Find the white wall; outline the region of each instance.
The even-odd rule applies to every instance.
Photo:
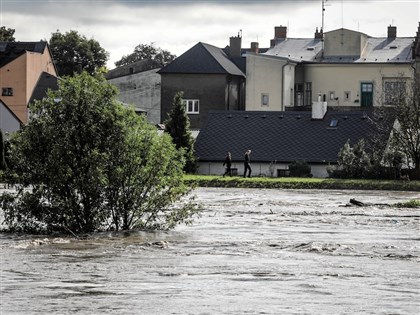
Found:
[[[9,111],[1,101],[0,104],[0,128],[3,133],[5,139],[9,137],[5,134],[7,133],[10,134],[16,131],[20,130],[20,123],[18,119]]]
[[[276,163],[273,168],[273,176],[271,176],[270,165],[269,163],[251,163],[252,172],[250,176],[259,177],[277,177],[277,169],[288,170],[288,164],[282,163]],[[197,173],[203,175],[211,175],[222,176],[225,171],[225,167],[223,166],[223,162],[198,162],[198,169]],[[326,165],[311,165],[311,172],[313,177],[324,178],[329,176],[326,170]],[[237,176],[243,176],[244,170],[244,163],[239,162],[232,163],[232,168],[237,168]]]

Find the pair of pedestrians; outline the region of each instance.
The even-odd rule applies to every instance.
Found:
[[[243,177],[247,177],[251,177],[251,174],[252,170],[250,164],[250,158],[251,150],[247,150],[245,153],[244,158],[244,173]],[[224,167],[226,164],[226,170],[224,174],[223,173],[223,177],[226,175],[232,176],[232,172],[231,168],[232,160],[231,153],[229,152],[228,151],[223,164]],[[248,176],[247,175],[248,172]]]

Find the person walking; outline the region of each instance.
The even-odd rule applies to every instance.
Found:
[[[227,174],[229,174],[229,176],[232,176],[231,166],[232,162],[231,153],[229,152],[228,151],[224,161],[223,166],[227,165],[226,166],[226,169],[224,175],[223,173],[223,177]]]
[[[245,178],[248,170],[248,176],[250,179],[251,175],[251,171],[252,171],[250,164],[250,158],[251,150],[247,150],[245,153],[244,158],[244,173],[243,177]]]

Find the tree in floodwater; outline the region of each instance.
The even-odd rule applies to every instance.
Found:
[[[142,117],[137,116],[134,111],[118,103],[115,98],[117,90],[100,75],[94,77],[84,73],[60,81],[58,91],[49,91],[47,98],[30,105],[32,119],[11,140],[10,158],[13,162],[13,167],[5,172],[8,183],[16,185],[16,193],[3,194],[0,198],[6,224],[11,231],[42,232],[58,231],[62,232],[83,233],[101,230],[125,230],[137,228],[170,228],[183,221],[188,221],[197,210],[197,206],[190,200],[178,201],[190,191],[182,182],[184,160],[167,135],[160,136],[155,129]]]

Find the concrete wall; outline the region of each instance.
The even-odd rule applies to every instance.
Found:
[[[288,65],[286,67],[287,60],[271,56],[252,54],[247,54],[246,60],[247,64],[246,100],[246,110],[257,111],[283,111],[285,106],[289,105],[292,99],[290,95],[290,88],[293,89],[294,83],[294,66]],[[262,95],[268,95],[269,105],[262,105]]]
[[[185,99],[198,99],[200,102],[199,114],[189,114],[190,121],[192,129],[200,129],[207,120],[209,111],[212,110],[227,110],[227,94],[228,76],[221,74],[162,74],[161,77],[162,81],[161,102],[161,121],[167,120],[167,116],[172,107],[174,95],[178,92],[183,90]],[[235,84],[233,80],[230,84]]]
[[[160,123],[161,113],[160,114],[161,84],[161,80],[160,75],[156,73],[159,69],[155,69],[147,71],[110,79],[108,81],[117,87],[120,91],[118,98],[121,102],[133,105],[134,107],[142,109],[147,112],[147,117],[150,122],[155,124]]]
[[[338,29],[324,34],[324,57],[335,56],[360,56],[363,48],[367,39],[367,36],[361,33],[345,29]]]
[[[284,163],[279,163],[275,164],[271,171],[270,167],[270,163],[256,163],[251,163],[252,172],[251,176],[258,177],[277,177],[278,171],[276,170],[288,170],[288,164]],[[225,168],[222,161],[218,162],[198,162],[198,169],[197,173],[203,175],[223,175],[225,171]],[[327,165],[311,165],[311,172],[313,177],[320,178],[325,178],[329,176],[326,170]],[[237,168],[237,176],[243,176],[244,170],[244,163],[240,162],[232,162],[232,168]]]

